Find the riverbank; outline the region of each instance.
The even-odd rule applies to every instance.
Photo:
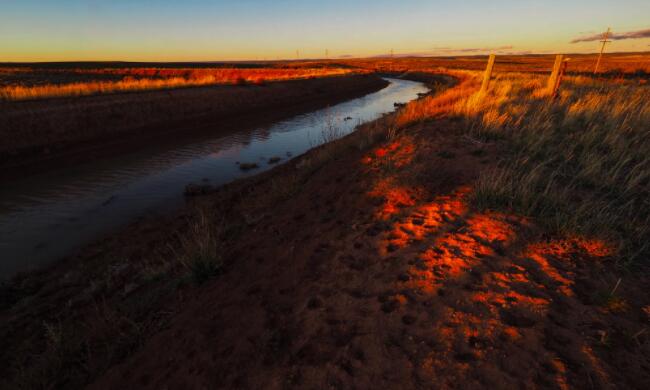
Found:
[[[506,162],[513,146],[491,133],[479,139],[481,125],[463,103],[478,87],[473,73],[459,73],[460,83],[446,92],[407,105],[397,113],[360,127],[354,134],[314,150],[268,172],[192,198],[186,209],[170,217],[141,220],[46,271],[17,278],[2,291],[2,362],[0,377],[28,386],[90,387],[187,388],[438,388],[471,387],[644,388],[648,383],[648,302],[646,273],[630,274],[614,266],[615,250],[609,243],[596,238],[552,232],[536,218],[478,206],[477,183]]]
[[[50,168],[76,164],[167,140],[215,131],[216,127],[242,122],[242,126],[252,126],[271,122],[368,94],[386,86],[387,82],[373,75],[355,75],[269,83],[261,85],[234,85],[186,88],[171,90],[53,99],[19,102],[0,102],[0,122],[4,124],[0,130],[0,179],[5,180]]]

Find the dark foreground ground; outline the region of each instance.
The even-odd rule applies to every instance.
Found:
[[[118,234],[110,236],[45,272],[20,277],[2,291],[0,347],[0,386],[116,388],[380,389],[449,388],[646,388],[650,382],[650,358],[647,328],[650,317],[647,276],[626,274],[620,284],[607,247],[594,240],[548,236],[531,221],[514,215],[474,211],[469,205],[473,183],[481,171],[495,167],[503,150],[498,142],[480,143],[461,135],[456,121],[444,119],[416,124],[393,133],[392,115],[365,126],[346,138],[313,151],[267,173],[188,200],[188,207],[174,217],[140,220]]]

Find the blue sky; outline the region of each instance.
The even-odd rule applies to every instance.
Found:
[[[607,1],[601,0],[581,1],[471,0],[467,1],[383,0],[364,1],[360,0],[248,0],[226,1],[191,0],[187,1],[121,0],[0,0],[0,61],[103,60],[185,61],[295,58],[298,49],[301,57],[323,57],[327,48],[331,57],[385,55],[392,47],[397,54],[477,54],[490,51],[507,52],[591,52],[598,48],[597,42],[568,43],[574,38],[601,32],[609,26],[618,33],[650,29],[650,0]],[[623,51],[650,50],[650,38],[619,40],[610,46],[610,50]]]

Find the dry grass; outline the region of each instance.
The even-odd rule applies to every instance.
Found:
[[[356,59],[344,61],[344,63],[353,66],[382,71],[430,71],[436,68],[462,70],[484,70],[488,56],[457,56],[455,57],[417,57],[374,59]],[[600,69],[603,75],[610,77],[627,76],[638,76],[647,78],[650,74],[650,53],[617,53],[605,54]],[[497,55],[495,71],[500,72],[537,72],[546,73],[552,68],[555,54],[541,55]],[[567,72],[577,74],[593,74],[598,54],[570,54],[571,58]]]
[[[79,96],[125,92],[223,84],[262,84],[269,81],[276,81],[345,75],[357,72],[350,69],[338,68],[301,68],[297,69],[269,68],[240,69],[236,68],[212,69],[176,69],[142,68],[110,69],[72,69],[60,71],[76,75],[97,76],[98,80],[58,84],[52,83],[46,83],[38,85],[27,85],[16,83],[0,86],[0,99],[12,101],[60,97]],[[4,68],[0,74],[6,76],[17,73],[24,73],[30,71],[19,68],[14,69]],[[101,80],[107,76],[121,78],[118,80]]]
[[[497,89],[481,111],[469,118],[474,132],[484,136],[505,137],[512,146],[512,155],[505,160],[500,171],[486,174],[479,183],[476,200],[484,206],[507,206],[523,213],[541,218],[547,226],[557,231],[591,235],[619,243],[622,257],[628,262],[646,260],[650,249],[646,241],[650,231],[650,206],[647,199],[650,194],[650,104],[650,88],[630,85],[615,85],[575,78],[567,81],[559,99],[555,102],[534,95],[541,87],[529,78],[514,78],[503,82],[509,86]]]
[[[454,110],[454,108],[462,100],[476,91],[479,85],[479,81],[475,72],[456,70],[442,70],[428,73],[437,74],[450,74],[458,79],[458,84],[454,87],[437,94],[424,97],[424,98],[410,103],[401,110],[397,115],[396,121],[398,125],[403,127],[418,121],[429,120],[439,115],[446,114]]]
[[[473,203],[480,208],[507,209],[535,218],[539,223],[555,233],[587,235],[604,239],[618,245],[620,258],[627,264],[646,262],[650,251],[647,239],[650,235],[650,148],[650,87],[633,82],[610,82],[583,77],[568,77],[563,83],[559,97],[551,101],[545,88],[547,76],[524,73],[501,73],[493,80],[488,94],[482,97],[476,92],[482,72],[452,71],[460,80],[459,86],[438,96],[425,99],[410,105],[401,113],[398,120],[402,125],[443,115],[459,118],[468,136],[482,143],[500,139],[507,145],[505,154],[498,170],[484,173],[478,182]]]
[[[195,284],[202,284],[218,274],[221,270],[223,266],[223,248],[222,237],[224,228],[222,223],[213,223],[214,218],[210,217],[205,209],[198,208],[193,214],[193,220],[189,221],[187,231],[180,235],[179,239],[181,248],[177,255],[180,262],[189,272]]]

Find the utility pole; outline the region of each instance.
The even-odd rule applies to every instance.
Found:
[[[594,75],[598,73],[605,47],[607,43],[612,42],[608,39],[611,31],[611,28],[608,27],[607,31],[603,34],[603,40],[601,40],[602,44],[600,52],[597,61],[594,72]]]
[[[325,51],[325,59],[329,59],[329,51],[327,48]]]
[[[391,47],[390,54],[391,60],[394,56],[394,51]]]

